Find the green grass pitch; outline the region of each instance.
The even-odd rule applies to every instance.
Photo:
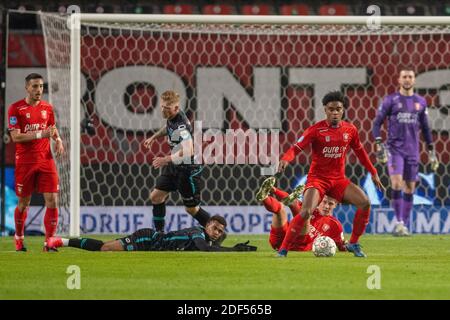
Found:
[[[290,252],[287,259],[275,258],[275,254],[268,244],[267,236],[229,236],[225,242],[225,246],[248,240],[259,248],[257,252],[215,253],[185,252],[92,252],[71,248],[61,248],[58,253],[42,253],[42,237],[27,237],[28,253],[15,253],[12,237],[0,238],[0,299],[204,299],[442,299],[450,299],[450,235],[416,235],[409,238],[397,238],[387,235],[365,235],[361,241],[368,258],[356,258],[350,253],[338,253],[333,258],[315,258],[311,252]],[[80,267],[81,289],[68,290],[67,281],[71,275],[65,272],[71,264]],[[367,289],[368,277],[374,276],[367,270],[370,265],[379,266],[381,289]],[[106,241],[115,237],[100,236]]]

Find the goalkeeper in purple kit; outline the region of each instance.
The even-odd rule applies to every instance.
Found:
[[[429,160],[433,171],[438,169],[439,163],[434,150],[431,131],[428,122],[428,116],[426,100],[414,92],[415,78],[415,72],[408,68],[400,69],[399,82],[400,87],[399,91],[385,97],[377,113],[373,128],[373,135],[375,139],[377,161],[383,164],[387,162],[392,189],[391,198],[397,221],[393,235],[398,236],[409,236],[408,228],[410,215],[413,203],[413,196],[418,176],[419,148],[419,128],[422,132],[428,149]],[[381,128],[386,118],[388,119],[386,147],[382,142],[381,133]]]

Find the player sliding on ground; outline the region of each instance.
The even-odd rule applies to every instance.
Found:
[[[363,166],[371,173],[373,181],[377,188],[384,189],[377,173],[359,139],[357,128],[352,124],[342,120],[347,103],[346,99],[340,91],[327,93],[322,101],[325,111],[326,119],[319,122],[308,128],[297,141],[282,157],[279,164],[278,173],[283,172],[289,163],[301,151],[310,146],[312,151],[312,161],[305,188],[301,213],[295,216],[289,225],[286,235],[278,253],[278,257],[286,257],[290,246],[295,240],[307,221],[311,218],[314,210],[318,206],[325,194],[329,195],[338,201],[355,205],[357,209],[353,223],[352,235],[349,242],[346,246],[347,250],[354,253],[356,257],[367,257],[362,251],[358,240],[365,230],[369,220],[370,210],[370,202],[363,190],[351,182],[345,175],[345,161],[348,150],[352,148]]]
[[[278,250],[284,240],[289,223],[285,209],[282,203],[288,205],[294,217],[299,214],[303,203],[297,198],[303,193],[304,185],[298,186],[290,195],[284,191],[274,187],[275,181],[275,177],[270,177],[265,180],[257,193],[257,200],[263,203],[266,209],[273,213],[269,242],[274,250]],[[333,217],[333,211],[337,205],[337,200],[325,195],[319,205],[313,212],[310,220],[304,226],[295,241],[290,244],[287,250],[296,251],[311,251],[314,240],[320,236],[327,236],[333,239],[340,251],[346,251],[342,225],[337,219]]]
[[[227,223],[224,218],[218,215],[214,215],[208,221],[205,228],[198,226],[165,233],[148,228],[140,229],[128,236],[115,240],[104,242],[100,240],[85,238],[66,239],[57,237],[51,237],[47,241],[51,247],[72,247],[92,251],[256,251],[257,247],[249,245],[246,243],[239,243],[230,248],[211,245],[211,242],[220,238],[224,234]]]

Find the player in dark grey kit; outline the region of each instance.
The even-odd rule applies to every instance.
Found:
[[[166,233],[158,232],[152,228],[140,229],[128,236],[116,240],[105,242],[96,239],[84,238],[67,239],[56,237],[49,238],[48,242],[54,247],[71,247],[78,248],[90,251],[256,251],[257,247],[249,245],[246,243],[239,243],[230,248],[210,244],[218,240],[224,233],[226,222],[222,216],[216,215],[208,220],[205,228],[200,226],[173,231]]]
[[[408,229],[410,213],[413,205],[413,196],[418,175],[419,147],[419,132],[421,128],[427,147],[432,169],[436,171],[439,165],[432,143],[432,137],[428,122],[428,116],[426,100],[422,97],[414,93],[415,75],[414,71],[409,68],[400,69],[399,82],[400,88],[398,92],[385,97],[379,109],[374,123],[373,134],[376,142],[377,160],[381,163],[388,163],[388,168],[392,189],[392,204],[396,214],[397,222],[393,234],[397,236],[405,236],[409,235]],[[388,136],[386,150],[383,144],[380,130],[383,122],[388,117]]]
[[[153,207],[153,220],[156,231],[163,232],[165,223],[166,207],[165,203],[170,192],[174,191],[178,191],[181,195],[186,211],[196,219],[204,228],[211,215],[200,207],[200,193],[203,186],[201,178],[202,166],[194,163],[193,133],[193,129],[188,119],[179,106],[180,99],[178,94],[173,91],[165,91],[160,98],[160,105],[163,118],[167,119],[166,125],[143,143],[146,148],[150,148],[155,139],[162,136],[167,136],[169,145],[171,149],[171,154],[163,157],[156,157],[153,161],[152,165],[156,168],[161,168],[161,174],[157,179],[155,187],[151,192],[150,197]]]

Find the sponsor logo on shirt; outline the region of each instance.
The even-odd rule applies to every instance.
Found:
[[[24,132],[33,131],[39,130],[40,128],[40,124],[26,124],[24,130]]]
[[[17,118],[15,116],[11,116],[9,121],[10,123],[10,125],[16,125],[17,123]]]
[[[417,114],[408,112],[402,112],[398,113],[396,118],[399,123],[409,124],[413,123],[413,124],[417,122]]]
[[[345,152],[346,148],[346,146],[342,146],[340,147],[324,147],[322,151],[323,157],[328,158],[341,158]]]

